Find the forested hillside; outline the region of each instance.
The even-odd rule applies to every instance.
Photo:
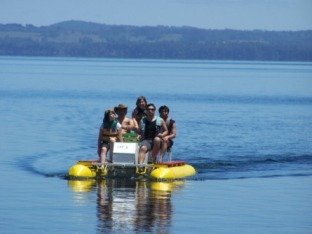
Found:
[[[178,59],[200,59],[223,60],[262,60],[285,61],[312,61],[312,30],[304,31],[267,31],[255,30],[251,31],[231,30],[209,30],[190,27],[170,27],[166,26],[142,27],[119,25],[109,25],[76,21],[68,21],[48,26],[37,27],[32,25],[8,24],[0,24],[0,55],[37,56],[65,56],[88,57],[135,58]]]

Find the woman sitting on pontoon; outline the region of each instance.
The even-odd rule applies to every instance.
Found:
[[[116,118],[116,115],[114,110],[109,109],[105,111],[103,122],[101,126],[99,131],[98,142],[98,151],[99,159],[100,163],[104,163],[111,160],[112,158],[114,142],[119,141],[119,142],[123,142],[121,125]],[[108,151],[110,151],[110,159],[106,161],[106,156]]]

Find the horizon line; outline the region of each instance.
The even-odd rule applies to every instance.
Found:
[[[283,29],[283,30],[263,29],[256,28],[252,29],[245,29],[225,28],[203,28],[195,26],[185,25],[180,26],[172,25],[165,25],[161,24],[157,25],[143,25],[123,24],[109,24],[91,21],[79,20],[73,19],[69,19],[71,20],[65,20],[45,25],[38,25],[30,23],[19,23],[15,22],[7,23],[2,23],[0,22],[1,25],[5,25],[16,24],[25,27],[29,25],[36,27],[48,27],[66,22],[78,22],[96,24],[110,26],[120,26],[141,27],[155,27],[184,28],[191,28],[203,30],[223,30],[244,31],[257,31],[276,32],[289,32],[308,31],[312,31],[312,27],[311,29],[295,29],[297,30],[291,29],[287,30]]]

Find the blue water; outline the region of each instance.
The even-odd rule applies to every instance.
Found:
[[[312,63],[288,62],[180,61],[164,60],[88,59],[74,58],[0,57],[0,145],[1,149],[0,166],[1,183],[0,198],[0,233],[40,233],[44,232],[81,233],[107,232],[198,233],[207,232],[216,233],[310,233],[312,227]],[[128,180],[72,182],[64,179],[67,170],[76,160],[95,158],[98,129],[105,109],[123,103],[134,109],[136,97],[143,95],[157,106],[165,104],[170,107],[170,114],[177,121],[178,134],[173,151],[173,159],[186,160],[196,168],[198,173],[194,178],[182,182],[161,184]],[[160,192],[159,187],[168,189]]]

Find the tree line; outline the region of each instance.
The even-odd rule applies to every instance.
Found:
[[[142,27],[121,25],[110,25],[77,21],[67,21],[47,26],[38,27],[31,25],[9,24],[0,24],[0,55],[25,56],[64,56],[87,57],[128,58],[178,59],[236,60],[260,60],[283,61],[312,61],[312,30],[298,31],[274,31],[252,30],[248,31],[227,29],[223,30],[210,30],[191,27],[147,26]]]

